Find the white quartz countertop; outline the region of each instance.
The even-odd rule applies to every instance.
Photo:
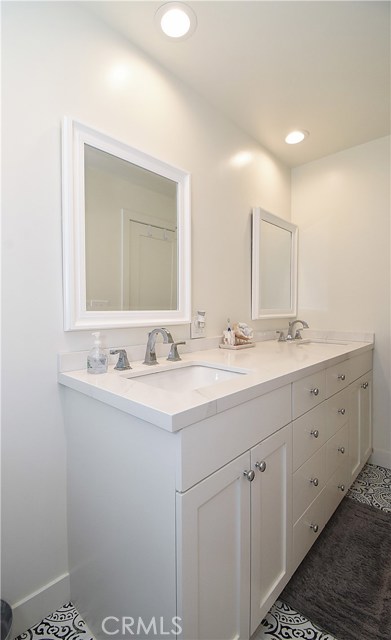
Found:
[[[59,373],[59,383],[136,417],[173,432],[282,386],[348,358],[353,357],[373,348],[373,342],[346,342],[341,343],[308,341],[289,343],[272,340],[255,343],[256,347],[242,350],[210,349],[181,355],[182,361],[173,363],[160,356],[158,365],[151,367],[138,362],[131,362],[132,369],[124,372],[116,371],[112,365],[105,374],[93,375],[84,370]],[[208,386],[185,392],[178,386],[169,391],[142,384],[142,378],[134,379],[130,376],[182,367],[190,364],[202,364],[240,371],[246,374]]]

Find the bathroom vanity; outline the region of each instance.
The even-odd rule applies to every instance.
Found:
[[[112,370],[98,377],[79,371],[58,374],[64,393],[68,450],[68,501],[71,598],[97,638],[132,635],[141,638],[173,636],[180,626],[182,640],[246,640],[253,634],[338,505],[371,453],[372,342],[286,344],[268,340],[244,351],[209,350],[185,354],[181,363],[168,363],[162,358],[157,368],[132,363],[133,371],[121,373]],[[216,369],[216,380],[197,388],[185,381],[181,387],[181,373],[193,366]],[[169,382],[148,384],[152,371],[180,371],[171,390]],[[233,374],[219,381],[219,369]]]

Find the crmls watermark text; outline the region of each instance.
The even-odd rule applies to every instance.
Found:
[[[128,616],[124,616],[120,618],[113,616],[108,616],[102,620],[102,629],[104,633],[110,636],[121,635],[142,636],[163,636],[176,635],[182,633],[182,627],[180,626],[181,618],[176,616],[171,619],[169,625],[166,624],[164,617],[155,618],[155,616],[146,622],[142,617],[135,618]]]

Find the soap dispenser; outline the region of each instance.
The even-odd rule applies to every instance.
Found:
[[[108,357],[105,353],[101,347],[100,332],[95,332],[91,334],[94,336],[94,344],[88,355],[87,360],[87,369],[88,373],[95,374],[99,374],[107,372],[108,364]]]

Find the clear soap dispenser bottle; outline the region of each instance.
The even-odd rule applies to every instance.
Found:
[[[87,369],[88,373],[99,374],[107,372],[108,364],[108,357],[105,353],[101,347],[100,332],[95,332],[91,334],[94,336],[94,344],[92,348],[88,354],[87,361]]]

